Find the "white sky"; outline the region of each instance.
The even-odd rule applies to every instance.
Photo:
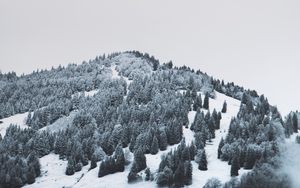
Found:
[[[264,93],[272,104],[277,104],[279,108],[284,114],[291,110],[299,109],[300,105],[299,73],[300,67],[300,0],[254,0],[248,1],[234,0],[197,0],[193,1],[161,0],[84,0],[18,0],[0,0],[0,71],[7,72],[13,70],[19,73],[28,73],[38,68],[48,68],[61,64],[78,63],[104,53],[129,50],[139,50],[155,56],[164,62],[172,59],[175,65],[181,65],[185,64],[227,81],[232,81],[245,87],[255,89],[260,93]]]

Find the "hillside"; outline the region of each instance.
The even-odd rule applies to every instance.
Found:
[[[79,65],[71,64],[66,67],[60,67],[49,70],[36,71],[31,74],[18,76],[14,73],[0,74],[0,157],[0,187],[156,187],[164,186],[183,187],[293,187],[290,176],[286,171],[275,173],[277,169],[282,169],[285,164],[281,159],[282,153],[289,153],[281,147],[285,144],[285,137],[290,142],[295,142],[299,119],[295,113],[291,113],[286,119],[282,118],[277,108],[269,104],[267,98],[253,90],[247,90],[242,87],[213,78],[199,70],[196,71],[186,66],[176,67],[170,62],[162,64],[152,56],[138,52],[115,53],[108,56],[98,56],[94,59]]]

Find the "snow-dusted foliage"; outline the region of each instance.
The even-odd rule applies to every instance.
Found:
[[[17,76],[13,73],[4,74],[0,73],[0,187],[19,187],[25,185],[29,187],[108,187],[110,182],[115,187],[143,186],[150,187],[156,186],[193,187],[201,186],[210,187],[230,186],[234,184],[245,188],[252,181],[259,181],[257,177],[270,169],[276,169],[272,163],[279,154],[278,143],[286,136],[298,131],[297,115],[290,114],[284,122],[276,107],[271,107],[264,96],[259,96],[255,91],[247,90],[232,83],[225,83],[208,76],[200,71],[196,71],[185,66],[175,68],[172,62],[161,64],[152,56],[135,51],[120,53],[116,53],[106,56],[101,56],[80,65],[71,64],[66,67],[60,67],[49,70],[36,71],[28,75]],[[263,181],[264,186],[277,185],[274,176],[270,173],[272,181]],[[230,179],[230,175],[240,177],[225,184]],[[247,170],[253,169],[250,175],[242,175]]]

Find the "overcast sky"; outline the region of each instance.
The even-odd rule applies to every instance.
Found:
[[[78,63],[104,53],[129,50],[139,50],[155,56],[164,62],[172,59],[175,65],[187,65],[227,81],[233,81],[248,88],[256,89],[260,93],[264,93],[272,104],[277,104],[283,115],[289,111],[299,109],[300,105],[299,73],[300,67],[300,0],[254,0],[248,1],[234,0],[204,0],[187,1],[165,0],[106,0],[68,0],[25,0],[0,0],[0,71],[5,72],[15,70],[18,74],[31,72],[38,68],[48,68],[61,64]]]

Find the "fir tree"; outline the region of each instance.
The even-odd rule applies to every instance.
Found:
[[[125,160],[124,153],[122,148],[122,144],[118,144],[118,146],[116,148],[114,157],[116,161],[116,171],[123,172],[124,170]]]
[[[201,155],[199,161],[198,169],[202,171],[206,171],[207,169],[207,158],[205,150],[204,149],[201,153]]]
[[[201,94],[198,95],[200,96],[197,96],[194,102],[193,106],[193,110],[196,111],[199,109],[197,108],[202,108],[202,101]]]
[[[165,130],[164,130],[160,132],[159,139],[159,149],[162,151],[166,150],[167,146],[168,146],[168,142],[167,137]]]
[[[185,161],[184,164],[184,181],[185,185],[190,185],[192,181],[192,173],[193,169],[192,166],[191,161]]]
[[[75,172],[75,163],[73,159],[71,157],[68,161],[68,162],[66,170],[66,175],[70,175],[69,176],[74,174]]]
[[[95,156],[93,154],[91,158],[91,163],[90,170],[96,168],[97,166],[97,160]]]
[[[218,147],[218,159],[220,159],[222,154],[222,148],[225,144],[223,137],[222,137]]]
[[[29,168],[27,175],[27,183],[29,184],[33,184],[35,182],[35,178],[36,176],[34,167],[30,165]]]
[[[207,92],[205,95],[203,106],[203,108],[208,110],[209,108],[209,95]]]
[[[158,141],[156,137],[157,136],[153,136],[153,139],[150,150],[150,153],[154,155],[158,153],[158,149],[159,145],[158,147]]]
[[[295,114],[294,112],[292,121],[293,123],[293,127],[294,133],[298,133],[298,118],[296,112]]]
[[[234,156],[232,161],[231,170],[231,176],[238,176],[239,174],[238,172],[240,168],[240,163],[239,158],[238,156]]]
[[[182,187],[184,184],[185,177],[184,176],[184,166],[182,162],[179,162],[179,164],[176,170],[175,169],[174,177],[174,181],[175,187]]]
[[[227,111],[227,105],[226,101],[224,101],[223,106],[221,111],[222,113],[226,113]]]
[[[145,181],[149,181],[151,177],[151,172],[149,168],[146,168],[145,173],[146,177],[145,175]]]

